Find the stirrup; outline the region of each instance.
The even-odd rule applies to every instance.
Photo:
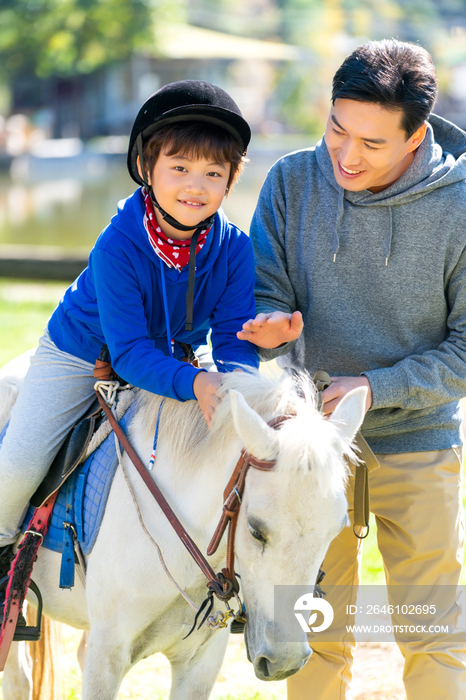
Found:
[[[36,626],[28,626],[26,623],[21,610],[19,613],[15,631],[13,638],[13,641],[39,641],[41,636],[41,624],[43,603],[41,594],[39,588],[32,579],[29,584],[29,588],[33,591],[37,599],[37,609]],[[0,580],[0,589],[3,587],[7,587],[9,579],[8,575]]]

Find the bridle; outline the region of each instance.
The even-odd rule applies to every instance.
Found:
[[[263,471],[270,471],[276,466],[276,460],[259,460],[243,449],[229,481],[224,491],[223,498],[224,502],[221,517],[207,550],[208,557],[215,553],[228,525],[228,532],[226,566],[222,571],[227,580],[231,582],[234,590],[239,590],[239,585],[234,571],[235,545],[235,538],[237,523],[243,495],[247,473],[250,467]],[[285,421],[293,417],[289,415],[281,415],[268,422],[269,427],[278,430]]]

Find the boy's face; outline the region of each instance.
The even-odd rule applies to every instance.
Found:
[[[216,212],[221,205],[227,189],[230,172],[230,164],[212,162],[203,158],[192,160],[182,155],[174,155],[170,156],[160,153],[152,171],[149,181],[158,202],[162,208],[183,225],[192,226],[192,231],[186,232],[180,231],[170,226],[162,217],[159,211],[155,210],[157,222],[164,232],[173,239],[178,240],[191,238],[199,222],[204,220]]]
[[[414,152],[423,140],[426,129],[425,123],[410,138],[406,139],[406,132],[401,128],[403,110],[388,110],[377,104],[345,99],[337,99],[331,108],[324,137],[332,161],[335,178],[338,184],[346,190],[359,191],[386,186],[397,180],[408,167],[414,158]]]

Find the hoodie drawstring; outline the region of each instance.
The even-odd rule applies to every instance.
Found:
[[[162,290],[164,309],[166,327],[168,348],[169,353],[169,357],[173,357],[172,345],[170,323],[167,298],[165,278],[165,265],[160,257],[159,260],[161,270]]]
[[[389,217],[389,224],[387,237],[385,247],[385,266],[389,265],[388,264],[388,260],[390,256],[393,233],[393,222],[392,207],[390,206],[388,207]]]
[[[335,226],[334,238],[333,245],[333,262],[335,262],[337,254],[339,250],[340,244],[338,230],[343,216],[344,210],[344,189],[341,189],[339,196]]]

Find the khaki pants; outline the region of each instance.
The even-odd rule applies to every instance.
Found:
[[[460,449],[432,452],[377,455],[381,467],[370,474],[370,489],[371,509],[376,518],[378,543],[384,565],[388,585],[458,585],[463,560],[464,518],[461,495],[462,469]],[[450,640],[439,644],[398,644],[405,660],[403,678],[408,700],[464,700],[466,696],[466,650],[463,641]],[[351,669],[355,642],[350,640],[340,643],[313,643],[313,654],[304,668],[287,682],[289,700],[342,700],[346,698],[352,675]],[[358,585],[362,542],[355,537],[351,526],[343,530],[330,546],[323,567],[326,574],[323,585]],[[354,478],[350,478],[348,490],[349,515],[352,523]],[[355,603],[350,599],[339,603]]]

